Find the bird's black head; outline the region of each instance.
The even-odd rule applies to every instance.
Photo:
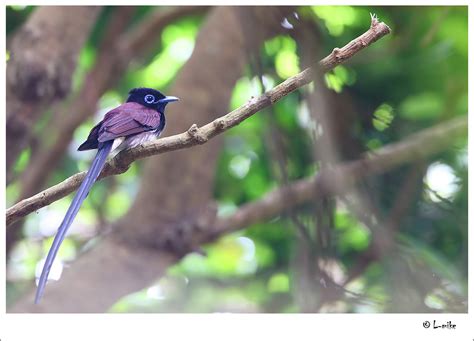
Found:
[[[126,102],[133,102],[141,104],[149,108],[151,108],[163,113],[167,104],[171,102],[180,100],[176,97],[172,96],[165,96],[160,92],[154,89],[148,88],[135,88],[129,91],[129,96]]]

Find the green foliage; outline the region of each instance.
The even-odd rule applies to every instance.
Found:
[[[443,99],[437,95],[433,93],[419,93],[419,94],[412,96],[406,98],[400,105],[400,115],[404,118],[408,120],[432,120],[438,118],[441,113],[443,106]]]
[[[86,73],[93,67],[96,57],[96,49],[88,44],[81,50],[78,60],[77,66],[75,71],[73,75],[72,83],[72,87],[73,91],[78,91],[83,83]]]
[[[319,18],[323,20],[326,27],[330,35],[335,36],[339,36],[343,33],[346,28],[358,27],[363,23],[367,13],[366,11],[358,7],[350,6],[312,6],[311,9]]]
[[[198,26],[199,22],[195,19],[183,19],[166,27],[162,34],[161,51],[157,53],[151,62],[147,65],[132,72],[127,79],[127,83],[138,84],[148,87],[163,89],[173,80],[178,71],[190,57],[194,47],[194,43],[198,30]]]
[[[6,7],[6,18],[7,16],[6,25],[6,31],[7,35],[11,34],[23,24],[31,13],[34,10],[35,6],[11,5]]]
[[[377,108],[374,113],[374,117],[372,121],[375,129],[382,131],[388,128],[392,122],[394,118],[393,108],[389,105],[385,103],[384,103]]]
[[[268,290],[270,293],[281,292],[288,292],[290,288],[288,274],[284,273],[276,273],[269,279],[268,284]]]
[[[339,93],[342,91],[344,86],[348,86],[354,84],[356,80],[356,76],[355,72],[345,67],[340,65],[335,68],[331,71],[325,74],[325,79],[327,87]]]
[[[365,250],[369,245],[371,234],[367,227],[359,222],[348,212],[341,209],[336,212],[334,225],[338,235],[337,239],[338,249],[344,252]]]

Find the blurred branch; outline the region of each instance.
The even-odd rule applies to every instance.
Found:
[[[422,39],[420,45],[421,48],[426,48],[433,40],[447,16],[451,10],[451,7],[448,7],[448,6],[443,8],[443,9],[436,20]]]
[[[361,179],[373,175],[382,173],[404,164],[425,159],[442,151],[447,147],[453,144],[455,137],[467,134],[467,115],[466,115],[416,133],[400,142],[394,143],[381,148],[375,152],[366,152],[361,159],[340,164],[331,168],[324,169],[312,178],[296,181],[287,186],[282,187],[266,195],[263,199],[243,205],[235,213],[228,217],[218,219],[215,225],[215,234],[218,235],[241,229],[255,223],[262,222],[274,217],[291,208],[313,199],[317,196],[324,194],[336,195],[345,192]],[[394,207],[394,213],[402,209],[400,203]],[[390,215],[389,221],[392,226],[394,217]],[[290,196],[293,200],[287,200]]]
[[[416,161],[406,176],[395,199],[390,211],[383,221],[382,215],[380,211],[374,207],[370,212],[374,214],[379,222],[375,224],[371,222],[371,219],[364,218],[364,213],[352,206],[350,210],[355,212],[360,220],[370,229],[373,235],[372,241],[367,250],[359,255],[354,265],[350,270],[345,280],[344,285],[350,282],[363,273],[369,265],[385,256],[389,255],[395,244],[395,236],[400,227],[401,223],[406,216],[414,200],[420,179],[425,175],[428,164],[424,158]]]
[[[160,33],[165,27],[181,18],[192,15],[203,14],[209,10],[209,6],[179,6],[171,9],[156,11],[138,27],[125,35],[122,41],[118,42],[121,53],[118,54],[123,61],[129,60],[137,55],[137,53],[143,55],[143,53],[150,49],[160,37]]]
[[[31,135],[33,126],[40,116],[44,108],[58,100],[64,98],[70,91],[72,75],[76,65],[77,57],[93,26],[96,18],[101,9],[101,6],[45,6],[37,8],[13,38],[11,42],[11,58],[8,62],[6,76],[6,110],[7,114],[6,125],[6,161],[7,183],[11,180],[13,167],[22,150],[27,146]]]
[[[172,136],[159,139],[142,145],[136,148],[119,153],[116,157],[107,162],[99,178],[124,173],[135,160],[175,150],[182,149],[205,143],[210,139],[237,125],[262,109],[271,105],[293,91],[311,82],[313,78],[313,72],[317,69],[326,72],[345,61],[361,50],[368,46],[390,32],[389,27],[372,15],[371,25],[368,31],[341,48],[335,48],[330,55],[320,61],[318,65],[306,69],[300,73],[286,80],[261,96],[251,99],[248,103],[225,115],[199,128],[194,124],[186,132]],[[86,172],[81,172],[70,177],[59,184],[49,188],[34,196],[21,201],[7,210],[7,225],[8,225],[32,212],[53,202],[67,195],[76,189],[85,177]]]
[[[287,156],[286,146],[284,142],[283,134],[276,121],[273,106],[269,106],[261,112],[266,113],[266,117],[269,128],[269,131],[265,133],[265,142],[268,146],[269,152],[271,156],[271,160],[274,160],[278,170],[273,172],[274,179],[276,180],[278,185],[289,185],[289,178],[287,168],[286,166],[288,161]],[[262,94],[265,92],[263,63],[257,52],[249,55],[250,67],[253,74],[257,75]],[[288,212],[288,216],[295,226],[302,241],[307,242],[311,242],[312,239],[304,224],[299,219],[294,211]],[[243,25],[243,29],[251,29],[248,25]],[[251,33],[245,35],[247,38],[252,37]]]

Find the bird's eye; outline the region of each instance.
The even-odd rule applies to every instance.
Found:
[[[149,94],[148,94],[144,97],[144,101],[149,104],[153,103],[155,101],[155,97],[153,95]]]

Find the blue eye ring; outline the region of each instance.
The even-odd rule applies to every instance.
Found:
[[[155,97],[153,95],[149,94],[147,94],[144,98],[145,103],[150,104],[154,103],[155,101]]]

